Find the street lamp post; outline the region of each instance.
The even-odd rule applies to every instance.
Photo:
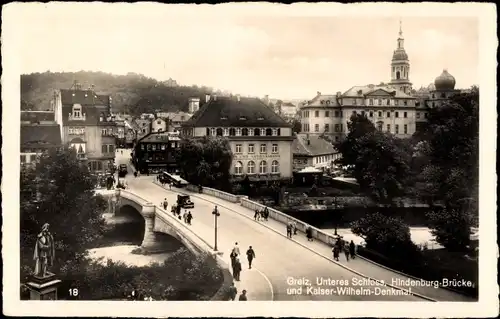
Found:
[[[220,215],[220,214],[218,210],[216,205],[212,213],[214,216],[214,230],[215,240],[214,247],[214,251],[218,251],[217,244],[217,237],[218,239],[217,232],[217,224],[218,218]]]

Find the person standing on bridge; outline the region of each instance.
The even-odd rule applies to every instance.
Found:
[[[292,225],[293,227],[293,235],[297,235],[297,224],[294,220]]]
[[[313,241],[313,239],[312,232],[313,232],[311,227],[309,225],[306,229],[306,234],[308,242],[309,241]]]
[[[236,297],[238,292],[236,286],[235,288],[234,282],[232,282],[230,287],[229,288],[229,292],[228,290],[230,300],[233,301],[234,301]]]
[[[255,257],[255,253],[252,247],[253,246],[249,246],[249,248],[246,253],[248,262],[249,264],[249,269],[253,268],[252,267],[252,262]]]
[[[189,211],[186,217],[187,224],[190,225],[191,225],[191,221],[193,218],[193,217],[190,211]]]
[[[351,259],[355,259],[355,245],[352,239],[349,245],[349,250],[351,257]]]
[[[163,202],[163,206],[164,210],[167,210],[168,206],[168,202],[166,197]]]
[[[260,213],[259,210],[256,209],[254,215],[254,220],[259,221],[260,217]]]
[[[292,238],[292,227],[291,223],[288,223],[286,227],[287,235],[288,238]]]
[[[339,261],[339,257],[340,251],[339,245],[335,244],[332,250],[334,259],[335,261]]]
[[[237,256],[241,255],[240,254],[240,250],[237,242],[236,242],[234,247],[233,248],[232,253],[233,251],[236,255]]]
[[[349,247],[349,243],[348,245],[347,242],[343,248],[346,259],[346,261],[349,261],[349,256],[350,252]]]
[[[233,270],[233,276],[236,281],[240,281],[240,276],[242,268],[241,261],[240,263],[239,257],[236,257],[235,260],[235,262]]]
[[[246,301],[248,300],[246,294],[247,291],[245,290],[243,290],[242,293],[239,298],[239,301]]]

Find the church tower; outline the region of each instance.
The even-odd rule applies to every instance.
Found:
[[[410,67],[408,56],[404,48],[404,41],[402,29],[402,23],[400,19],[400,25],[399,36],[397,40],[397,49],[394,51],[391,64],[391,78],[390,85],[406,93],[410,95],[412,84],[409,79]]]

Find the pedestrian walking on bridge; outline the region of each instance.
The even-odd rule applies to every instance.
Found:
[[[246,301],[248,300],[246,294],[247,291],[245,290],[243,290],[242,293],[239,298],[239,301]]]
[[[288,238],[292,238],[292,226],[289,222],[286,227],[287,235]]]
[[[166,197],[163,202],[163,206],[164,210],[167,210],[168,206],[168,202]]]
[[[235,288],[234,282],[232,282],[228,292],[229,293],[229,297],[230,299],[228,300],[234,301],[237,295],[237,291],[238,293],[236,286]]]
[[[346,259],[346,261],[349,261],[349,256],[350,252],[349,248],[349,244],[345,244],[344,248],[343,248]]]
[[[349,250],[351,257],[351,259],[355,259],[355,245],[352,239],[349,245]]]
[[[249,269],[253,268],[252,267],[252,262],[254,258],[255,260],[255,253],[252,247],[253,246],[249,246],[249,248],[246,253],[248,262],[249,264]]]
[[[233,248],[232,253],[233,251],[236,255],[237,256],[241,255],[240,254],[240,250],[237,242],[235,242],[235,246]]]
[[[233,270],[233,276],[236,281],[240,281],[240,275],[242,270],[242,266],[240,261],[238,257],[236,257],[235,260],[235,262]]]
[[[191,221],[193,218],[193,217],[190,211],[189,211],[186,217],[187,224],[190,225],[191,225]]]

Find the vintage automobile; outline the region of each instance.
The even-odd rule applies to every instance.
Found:
[[[187,209],[190,208],[194,208],[194,203],[190,200],[190,196],[188,195],[178,195],[177,201],[177,205],[180,207]]]

